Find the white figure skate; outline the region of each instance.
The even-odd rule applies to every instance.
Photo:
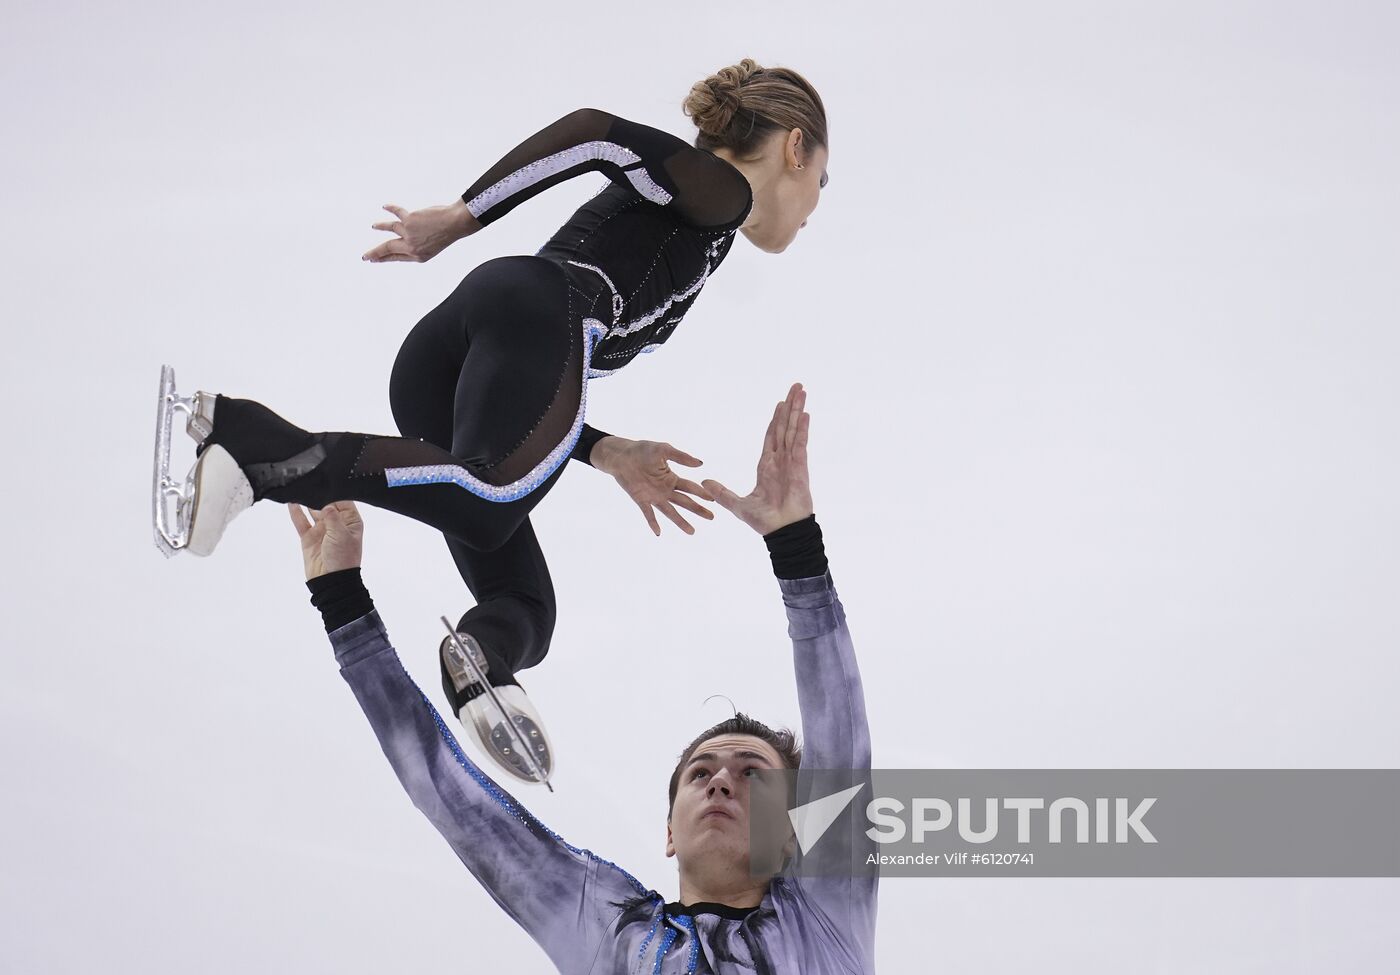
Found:
[[[494,688],[487,677],[489,666],[481,649],[470,635],[459,633],[443,616],[442,621],[449,634],[439,647],[448,673],[460,693],[475,685],[480,688],[462,707],[458,716],[464,728],[487,756],[508,773],[525,782],[542,782],[552,792],[549,776],[552,771],[552,747],[537,711],[518,685],[509,684]]]
[[[152,505],[155,545],[168,558],[185,549],[201,557],[212,553],[229,521],[254,502],[251,484],[228,452],[216,444],[204,450],[182,483],[178,483],[169,475],[173,424],[176,413],[186,414],[186,433],[201,446],[212,431],[216,396],[201,391],[184,398],[176,393],[174,368],[164,364],[161,371],[155,443]]]

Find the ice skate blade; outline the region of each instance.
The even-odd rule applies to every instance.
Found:
[[[458,634],[444,616],[441,620],[449,633],[442,649],[449,673],[454,679],[465,678],[461,683],[479,685],[483,691],[463,705],[459,718],[464,728],[483,750],[499,767],[521,781],[531,783],[541,782],[552,792],[549,776],[552,772],[552,748],[535,711],[522,689],[516,684],[495,688],[488,679],[484,656],[471,638]]]
[[[155,545],[167,558],[172,557],[187,546],[189,537],[188,514],[191,498],[188,492],[190,485],[178,486],[170,475],[170,457],[174,414],[178,411],[189,413],[194,409],[191,401],[179,397],[176,391],[174,369],[168,365],[162,365],[158,397],[153,469],[152,516]]]

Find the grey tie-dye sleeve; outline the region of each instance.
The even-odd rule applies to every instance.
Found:
[[[802,729],[802,769],[858,770],[867,773],[871,766],[871,745],[864,695],[850,632],[830,574],[804,579],[779,579],[792,641]],[[804,876],[799,868],[787,881],[799,897],[826,918],[826,927],[845,951],[855,971],[872,971],[879,874],[871,870],[854,876]],[[863,861],[865,847],[872,846],[857,816],[852,816],[845,835],[837,833],[838,826],[822,842],[846,844]],[[854,801],[861,808],[870,798],[868,786]]]
[[[375,611],[329,634],[341,672],[357,699],[405,791],[499,905],[538,942],[562,973],[588,972],[600,945],[626,905],[649,893],[638,881],[616,866],[569,844],[552,832],[467,759],[437,711],[406,672]]]

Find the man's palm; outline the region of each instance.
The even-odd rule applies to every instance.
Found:
[[[777,405],[765,436],[764,447],[757,467],[755,488],[748,495],[740,497],[716,480],[702,482],[719,503],[761,534],[766,534],[807,517],[813,512],[806,448],[811,416],[804,411],[806,394],[800,384],[793,384],[785,400]]]

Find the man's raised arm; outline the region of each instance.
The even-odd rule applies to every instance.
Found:
[[[703,482],[716,501],[763,535],[783,597],[792,641],[802,727],[802,769],[853,770],[868,773],[871,766],[871,745],[863,691],[847,621],[829,572],[820,529],[813,513],[806,451],[810,418],[805,411],[805,392],[798,383],[777,407],[769,426],[753,492],[741,498],[715,480]],[[878,873],[856,868],[860,852],[871,845],[858,816],[852,816],[844,835],[835,829],[821,842],[845,847],[831,862],[851,861],[852,871],[835,876],[814,876],[801,871],[800,856],[791,883],[798,896],[822,915],[859,970],[872,970]],[[857,809],[870,800],[869,789],[856,795]]]
[[[623,870],[585,850],[571,846],[545,826],[465,756],[439,714],[402,666],[359,574],[362,524],[352,503],[339,502],[308,518],[294,505],[291,510],[301,538],[312,602],[321,611],[342,675],[351,688],[405,791],[497,903],[539,943],[561,972],[586,971],[602,939],[627,903],[648,896],[650,892]]]

